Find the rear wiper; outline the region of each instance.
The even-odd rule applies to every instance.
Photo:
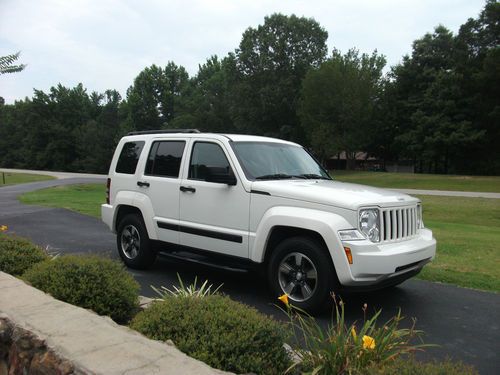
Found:
[[[264,175],[256,177],[257,180],[263,180],[280,179],[289,179],[294,177],[294,176],[286,174],[279,173],[277,174],[272,174]]]
[[[316,174],[301,174],[300,176],[304,177],[302,178],[313,179],[318,179],[331,180],[331,178],[330,178]]]

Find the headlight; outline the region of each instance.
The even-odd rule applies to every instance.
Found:
[[[380,242],[380,228],[379,209],[364,209],[359,211],[359,229],[364,236],[373,242]]]

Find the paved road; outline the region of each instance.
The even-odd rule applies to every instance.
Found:
[[[390,290],[367,294],[345,296],[347,319],[351,321],[364,319],[360,308],[366,302],[371,310],[383,309],[382,320],[388,319],[400,309],[407,318],[404,323],[409,326],[411,317],[417,318],[417,328],[426,332],[425,342],[441,345],[418,354],[418,358],[424,359],[452,357],[473,365],[483,374],[497,374],[500,368],[498,339],[499,333],[500,295],[418,280],[409,280],[400,286]],[[55,185],[94,182],[105,182],[104,178],[68,178],[63,180],[55,180],[0,188],[0,225],[9,225],[9,231],[29,238],[38,244],[60,253],[96,253],[116,258],[115,238],[99,220],[62,209],[57,209],[22,205],[16,200],[16,196],[25,192]],[[269,296],[262,278],[255,274],[237,274],[160,258],[150,271],[130,271],[141,285],[141,294],[148,296],[155,296],[150,285],[171,287],[177,283],[177,272],[185,282],[191,282],[197,274],[199,280],[207,279],[216,286],[224,284],[222,290],[233,298],[253,306],[265,313],[273,315],[278,319],[284,319],[283,314],[274,306],[275,300]],[[330,314],[326,313],[318,317],[320,324],[327,326]]]

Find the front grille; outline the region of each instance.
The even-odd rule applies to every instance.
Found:
[[[417,235],[417,214],[418,206],[412,206],[410,207],[403,207],[384,209],[381,210],[381,241],[384,242],[399,241],[411,238]]]

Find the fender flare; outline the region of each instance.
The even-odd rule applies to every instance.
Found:
[[[149,219],[154,217],[154,211],[150,199],[146,195],[135,192],[127,191],[121,191],[116,194],[115,203],[117,208],[115,211],[115,216],[113,220],[113,226],[115,227],[117,223],[116,222],[117,215],[120,206],[125,205],[137,208],[141,212],[148,234],[149,238],[154,240],[158,239],[156,229],[155,229],[153,220]]]
[[[319,210],[303,208],[283,206],[277,206],[269,209],[263,216],[259,224],[255,233],[254,241],[251,241],[250,253],[249,255],[251,260],[258,263],[263,263],[267,252],[272,250],[267,248],[270,235],[275,227],[291,227],[309,230],[317,233],[323,238],[334,265],[340,282],[349,279],[350,271],[348,262],[344,252],[342,243],[337,234],[338,230],[351,228],[352,226],[347,220],[340,215]]]

